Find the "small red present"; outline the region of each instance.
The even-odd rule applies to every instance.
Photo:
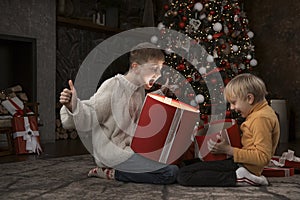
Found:
[[[294,168],[288,168],[272,167],[265,167],[262,173],[262,175],[263,175],[267,177],[286,177],[293,176],[294,174]]]
[[[37,121],[35,116],[20,117],[14,116],[12,120],[13,133],[15,152],[17,154],[39,153],[43,151],[42,150],[40,144],[39,134]]]
[[[217,143],[218,142],[218,135],[225,139],[231,146],[240,148],[242,147],[241,140],[240,131],[238,125],[236,121],[232,119],[223,119],[225,120],[220,120],[212,122],[203,126],[200,131],[204,132],[206,134],[200,135],[196,135],[195,138],[196,140],[195,145],[196,145],[195,149],[196,157],[199,157],[201,160],[206,161],[223,160],[229,158],[229,156],[224,154],[212,154],[210,151],[208,143],[210,141]]]

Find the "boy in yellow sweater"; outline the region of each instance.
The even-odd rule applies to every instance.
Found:
[[[179,172],[177,180],[180,184],[188,186],[231,186],[247,184],[254,185],[268,185],[267,179],[261,175],[264,167],[268,164],[275,152],[278,143],[280,132],[279,121],[274,111],[268,104],[265,98],[267,92],[264,82],[259,78],[251,74],[241,74],[232,79],[225,88],[224,93],[224,97],[230,104],[230,108],[241,114],[245,119],[240,128],[242,133],[241,141],[243,148],[236,148],[229,145],[224,139],[220,138],[220,142],[216,143],[209,142],[211,152],[217,154],[224,153],[233,157],[227,160],[207,162],[198,162],[182,167]]]

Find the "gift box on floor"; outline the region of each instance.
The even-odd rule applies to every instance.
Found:
[[[37,121],[35,116],[26,116],[22,117],[18,116],[14,116],[12,119],[13,136],[14,142],[15,153],[18,154],[38,153],[38,155],[41,151],[39,134]]]
[[[145,157],[159,162],[168,164],[173,163],[183,155],[192,143],[194,129],[197,121],[199,118],[199,110],[191,106],[170,98],[154,94],[147,94],[135,132],[131,145],[132,149],[137,153]]]
[[[294,168],[288,168],[272,167],[265,167],[262,173],[262,175],[263,175],[267,177],[286,177],[293,176],[294,174]]]
[[[205,161],[209,161],[222,160],[229,158],[229,156],[224,154],[212,154],[210,151],[208,143],[210,141],[214,143],[215,143],[219,142],[217,137],[218,135],[225,139],[231,146],[240,148],[242,147],[241,142],[241,137],[239,127],[235,119],[225,119],[224,120],[220,120],[212,122],[203,126],[202,126],[200,131],[204,135],[196,135],[195,138],[196,142],[195,143],[195,153],[197,158],[198,156],[201,160]]]
[[[294,151],[290,150],[287,151],[289,152],[285,152],[281,155],[283,156],[274,156],[273,155],[272,160],[274,160],[280,163],[282,166],[287,167],[294,168],[298,170],[300,170],[300,158],[295,156],[294,153]]]

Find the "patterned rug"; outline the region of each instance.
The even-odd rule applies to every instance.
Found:
[[[141,199],[146,200],[151,199],[155,200],[164,199],[178,199],[182,200],[187,199],[259,199],[299,199],[300,195],[300,175],[295,175],[291,177],[279,178],[270,178],[271,186],[265,187],[240,187],[224,188],[202,187],[185,187],[175,184],[166,186],[162,185],[139,184],[133,183],[123,183],[121,182],[96,178],[87,178],[88,171],[95,166],[91,155],[87,154],[85,155],[43,159],[37,159],[18,162],[0,164],[0,199],[100,199]]]

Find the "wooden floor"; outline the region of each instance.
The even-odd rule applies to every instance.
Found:
[[[0,163],[16,162],[20,161],[29,160],[33,160],[43,158],[51,158],[76,155],[89,154],[89,153],[86,149],[79,138],[74,140],[69,139],[67,140],[58,140],[54,143],[42,144],[43,152],[41,155],[33,155],[35,154],[27,155],[14,155],[0,156]],[[300,140],[296,140],[298,141],[294,141],[287,143],[283,143],[279,144],[276,153],[276,155],[283,155],[281,154],[289,149],[295,151],[295,156],[300,157]]]

